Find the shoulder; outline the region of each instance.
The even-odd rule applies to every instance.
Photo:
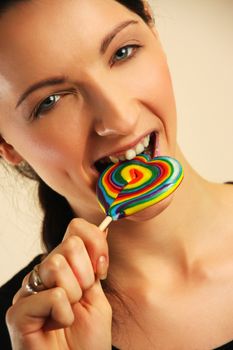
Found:
[[[232,248],[233,244],[233,187],[233,182],[230,183],[213,185],[213,194],[214,210],[211,212],[210,210],[210,219],[212,234],[212,242],[216,242],[215,249],[215,253],[216,259],[219,258],[223,263],[225,262],[232,266],[233,262]],[[216,240],[213,240],[215,236]],[[232,280],[233,275],[231,275]],[[218,254],[216,255],[217,250]],[[232,268],[229,269],[232,271]]]
[[[233,234],[233,229],[232,231],[233,223],[233,218],[232,214],[233,210],[233,182],[229,182],[227,183],[219,186],[219,191],[217,191],[217,193],[216,200],[218,204],[219,214],[220,212],[223,219],[222,223],[224,224],[223,227],[228,224],[229,229],[232,234]]]
[[[0,320],[1,338],[1,342],[2,346],[4,344],[3,348],[6,350],[11,349],[10,339],[9,336],[5,321],[5,316],[6,312],[11,305],[12,304],[12,300],[17,291],[21,288],[22,281],[26,274],[30,272],[36,264],[40,263],[42,256],[43,255],[39,255],[33,259],[29,264],[10,279],[10,280],[0,287]]]
[[[233,222],[233,218],[232,214],[233,208],[233,182],[225,182],[227,183],[223,184],[210,183],[209,189],[211,193],[212,199],[215,205],[214,207],[215,211],[214,215],[217,220],[220,220],[223,225],[223,229],[227,224],[227,223],[232,224]],[[232,228],[232,225],[229,226]]]

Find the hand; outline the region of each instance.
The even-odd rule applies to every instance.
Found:
[[[25,277],[21,288],[14,297],[13,304],[8,311],[6,318],[14,350],[52,350],[93,350],[111,350],[111,329],[112,313],[110,305],[102,289],[99,278],[105,277],[108,266],[108,248],[105,234],[95,226],[81,219],[73,219],[67,229],[63,242],[46,257],[38,267],[40,277],[46,289],[36,294],[29,295],[25,287],[28,281],[29,275]],[[106,258],[102,261],[100,257]]]

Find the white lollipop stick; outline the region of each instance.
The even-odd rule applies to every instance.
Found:
[[[113,220],[112,217],[108,216],[106,216],[106,217],[99,226],[99,229],[103,232],[104,232],[112,221]]]

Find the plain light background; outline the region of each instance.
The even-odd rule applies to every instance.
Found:
[[[177,102],[178,118],[178,137],[180,145],[193,167],[203,176],[211,181],[222,182],[233,179],[233,164],[232,160],[233,144],[232,134],[233,126],[233,0],[157,0],[152,2],[155,13],[155,19],[171,70]],[[39,233],[42,216],[37,204],[36,195],[36,189],[33,182],[27,183],[18,177],[4,171],[0,168],[0,285],[4,282],[27,263],[41,250]]]

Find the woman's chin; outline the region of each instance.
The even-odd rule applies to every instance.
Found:
[[[166,209],[170,204],[173,198],[173,194],[168,197],[164,199],[160,202],[155,204],[136,213],[132,215],[127,217],[127,220],[136,221],[145,221],[153,219]]]

